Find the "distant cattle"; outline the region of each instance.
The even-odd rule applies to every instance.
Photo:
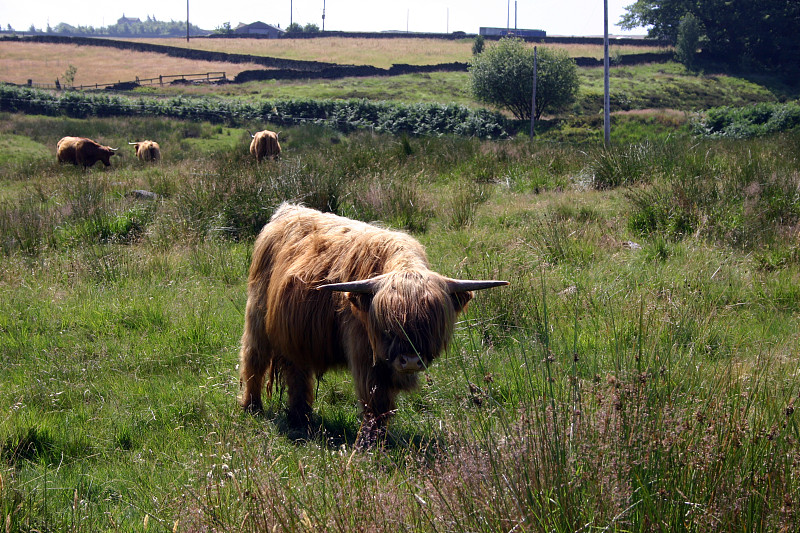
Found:
[[[262,130],[251,136],[250,152],[259,162],[265,158],[277,159],[281,151],[281,147],[278,140],[279,132],[275,132],[268,130]]]
[[[423,246],[409,235],[299,206],[284,203],[261,231],[255,243],[249,274],[248,295],[240,355],[241,404],[246,410],[261,411],[264,379],[268,396],[280,381],[288,388],[288,421],[291,427],[308,427],[313,399],[313,380],[333,368],[350,368],[363,412],[363,422],[358,441],[359,446],[370,447],[384,435],[386,422],[394,410],[397,393],[416,387],[419,371],[423,370],[445,349],[453,333],[455,320],[473,296],[472,291],[508,284],[504,281],[455,280],[431,271]]]
[[[161,153],[159,144],[157,142],[149,140],[137,142],[134,143],[129,142],[128,145],[133,145],[135,152],[139,160],[150,162],[158,162],[161,158]]]
[[[85,167],[91,167],[98,161],[102,161],[105,166],[110,166],[110,157],[116,153],[117,149],[102,145],[91,139],[80,137],[74,137],[68,136],[59,140],[57,144],[57,159],[59,163],[71,163],[75,165],[81,165]]]

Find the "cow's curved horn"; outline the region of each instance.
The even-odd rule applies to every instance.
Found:
[[[480,290],[492,288],[494,287],[508,285],[509,281],[491,280],[462,280],[448,279],[446,284],[448,293],[451,294],[461,292]]]
[[[371,278],[370,279],[348,282],[334,283],[317,286],[317,290],[323,290],[343,292],[370,293],[375,293],[376,278]]]
[[[252,138],[256,137],[253,135],[255,134],[253,134],[248,130],[246,130],[247,132],[251,137]]]
[[[112,148],[110,147],[108,148],[112,151],[118,151],[118,148]]]
[[[139,143],[136,142],[128,142],[129,145],[135,145]]]

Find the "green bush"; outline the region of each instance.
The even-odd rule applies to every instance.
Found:
[[[569,107],[576,98],[579,85],[577,66],[566,50],[559,50],[542,47],[538,49],[536,105],[536,110],[532,108],[533,75],[534,71],[534,49],[527,47],[521,39],[513,38],[505,38],[472,59],[469,67],[471,88],[473,94],[478,100],[511,112],[517,119],[526,120],[534,113],[537,120],[545,113],[556,113]]]
[[[720,107],[708,109],[699,119],[694,121],[692,125],[694,133],[699,135],[715,137],[746,138],[793,130],[800,127],[800,102],[789,102],[784,104],[766,103],[760,103],[743,107]]]

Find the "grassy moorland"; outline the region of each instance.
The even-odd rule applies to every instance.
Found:
[[[674,135],[662,142],[619,144],[610,149],[518,139],[496,142],[451,137],[407,138],[358,132],[346,135],[314,125],[284,129],[284,155],[279,162],[257,165],[248,156],[244,129],[163,119],[68,119],[4,114],[0,123],[0,142],[15,149],[0,157],[0,515],[6,531],[591,531],[795,531],[800,527],[798,466],[800,373],[799,136],[791,133],[750,140],[702,140]],[[507,278],[513,285],[479,294],[459,323],[453,345],[428,371],[419,391],[403,396],[383,449],[361,454],[352,448],[359,421],[355,395],[346,373],[327,374],[316,391],[313,436],[303,441],[287,430],[280,394],[273,397],[264,416],[247,416],[236,406],[238,341],[242,328],[246,276],[253,236],[284,199],[411,231],[427,248],[434,267],[449,276]],[[56,165],[53,146],[60,136],[74,130],[124,149],[109,170]],[[165,156],[160,166],[136,162],[124,142],[146,136],[160,140]],[[156,201],[130,194],[138,188],[156,192]]]
[[[162,87],[143,87],[135,91],[143,94],[196,96],[230,98],[251,102],[267,99],[357,99],[383,100],[407,103],[428,102],[453,103],[479,108],[469,92],[468,73],[437,72],[401,76],[328,80],[287,80],[221,85],[181,85]],[[36,82],[53,83],[56,78],[62,78],[69,65],[76,65],[75,83],[104,83],[180,73],[223,71],[231,78],[242,70],[261,68],[255,65],[201,62],[151,54],[68,45],[10,42],[0,42],[0,71],[5,73],[1,80],[24,84],[29,78]],[[612,70],[612,110],[617,113],[644,110],[675,110],[690,112],[721,105],[734,105],[775,100],[793,96],[782,88],[775,90],[768,79],[752,80],[711,72],[699,75],[688,72],[676,63],[629,66],[615,66]],[[419,39],[296,39],[269,40],[231,39],[194,39],[189,46],[230,52],[257,54],[256,47],[266,55],[296,59],[325,60],[386,66],[399,62],[419,64],[452,60],[469,61],[472,40],[437,40],[422,47]],[[586,121],[595,120],[602,107],[602,68],[581,68],[581,87],[577,102],[569,115],[574,119],[571,127],[582,128]],[[602,47],[581,45],[548,45],[568,48],[575,56],[595,56],[602,53]],[[400,59],[405,54],[421,54],[423,50],[435,50],[435,62],[420,55]],[[659,49],[626,46],[619,49],[625,54]],[[350,60],[325,56],[329,50],[335,50]]]

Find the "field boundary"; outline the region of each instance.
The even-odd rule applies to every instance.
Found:
[[[37,35],[28,37],[6,36],[0,37],[0,42],[29,42],[49,44],[70,44],[82,46],[88,46],[107,47],[122,50],[157,53],[179,58],[208,61],[235,63],[253,63],[269,68],[277,68],[314,71],[338,65],[331,63],[315,61],[295,60],[246,54],[238,54],[200,50],[165,45],[100,38],[54,36],[47,35],[41,36]]]
[[[232,81],[237,84],[251,81],[307,79],[338,79],[348,77],[393,76],[418,73],[441,72],[467,72],[469,64],[465,62],[456,62],[427,65],[394,64],[389,69],[367,65],[338,64],[326,62],[282,59],[273,57],[226,53],[155,44],[97,38],[52,36],[15,37],[0,37],[0,42],[7,41],[31,42],[57,44],[72,44],[82,46],[101,46],[133,51],[157,53],[188,59],[234,63],[251,63],[265,66],[264,70],[248,70],[240,72]],[[631,65],[647,63],[663,63],[673,59],[673,52],[650,52],[635,54],[621,54],[614,57],[613,65]],[[579,67],[598,67],[603,65],[603,60],[590,57],[578,57],[573,59]],[[122,90],[132,88],[141,84],[136,81],[104,84],[100,85]],[[536,41],[546,39],[550,42],[575,42],[573,41],[558,41],[559,38],[531,38]],[[75,89],[96,89],[101,88],[96,84]],[[371,36],[375,34],[356,34]],[[636,40],[641,44],[641,39]]]

